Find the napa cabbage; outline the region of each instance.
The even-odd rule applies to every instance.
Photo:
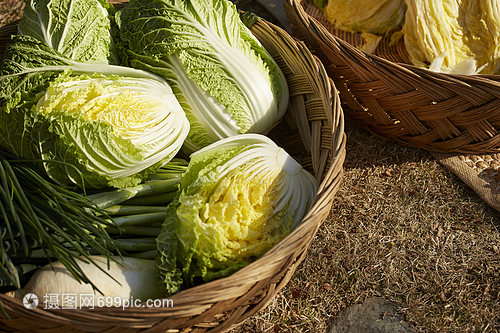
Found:
[[[127,65],[155,73],[167,80],[174,90],[190,121],[191,129],[184,146],[186,152],[190,153],[223,138],[244,133],[267,133],[283,115],[288,105],[288,88],[284,75],[272,57],[244,24],[234,4],[227,0],[158,0],[146,1],[132,0],[116,14],[116,21],[120,29],[121,57]]]
[[[146,176],[172,159],[180,149],[189,131],[189,123],[180,105],[167,82],[154,74],[136,69],[100,63],[85,63],[72,60],[35,38],[27,36],[16,36],[9,44],[0,68],[0,145],[20,157],[40,161],[43,168],[50,177],[58,183],[90,188],[133,186],[140,183]]]
[[[487,1],[467,0],[406,0],[408,8],[403,29],[405,45],[412,63],[416,66],[430,69],[437,72],[467,74],[498,74],[500,70],[500,0]]]
[[[259,134],[242,134],[220,140],[192,154],[188,167],[182,178],[175,198],[168,207],[167,216],[163,224],[161,233],[157,239],[158,253],[156,258],[158,282],[166,294],[176,293],[182,288],[230,275],[260,257],[297,227],[311,206],[317,191],[317,180],[284,150],[276,145],[270,138]]]

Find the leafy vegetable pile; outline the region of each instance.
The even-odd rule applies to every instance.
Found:
[[[454,0],[381,0],[374,1],[358,0],[341,1],[336,0],[315,0],[314,2],[323,12],[325,16],[336,28],[351,32],[361,32],[366,44],[359,48],[372,54],[383,36],[391,35],[391,46],[404,35],[404,42],[411,62],[416,66],[429,69],[437,72],[463,74],[500,74],[500,1]]]
[[[134,297],[131,284],[113,291],[92,282],[104,273],[118,282],[128,269],[109,269],[110,261],[148,271],[155,266],[157,287],[165,296],[191,286],[229,275],[257,259],[294,229],[308,211],[317,192],[317,181],[282,149],[265,135],[282,117],[288,105],[288,87],[283,73],[269,54],[243,23],[234,5],[227,0],[175,0],[131,1],[119,10],[102,0],[26,0],[25,13],[18,26],[19,34],[12,37],[0,64],[0,137],[2,191],[0,248],[5,285],[15,286],[22,294],[20,277],[24,271],[39,271],[24,289],[50,292],[48,268],[37,270],[48,262],[59,270],[67,270],[54,292],[65,292],[58,287],[71,284],[67,279],[89,283],[101,293]]]

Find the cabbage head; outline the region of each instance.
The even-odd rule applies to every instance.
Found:
[[[373,53],[378,45],[382,37],[387,35],[391,32],[400,30],[404,22],[406,6],[404,0],[327,0],[323,10],[324,15],[327,19],[335,28],[349,32],[359,32],[365,40],[365,44],[360,49],[369,53]]]
[[[189,131],[189,123],[180,105],[166,81],[153,74],[130,68],[105,64],[77,62],[66,57],[43,42],[28,36],[17,36],[9,44],[0,68],[0,146],[22,158],[38,161],[51,179],[59,183],[89,188],[124,187],[138,184],[151,172],[168,162],[180,149]]]
[[[479,1],[475,0],[406,0],[408,8],[403,29],[405,45],[412,63],[416,66],[426,68],[438,72],[464,74],[500,74],[500,0]]]
[[[311,206],[317,191],[317,181],[290,156],[266,136],[258,134],[243,134],[223,139],[192,154],[187,170],[182,177],[180,187],[174,200],[168,207],[167,216],[163,224],[161,233],[157,239],[158,253],[156,258],[158,282],[168,295],[177,292],[182,288],[227,276],[256,260],[296,228]]]
[[[271,56],[243,23],[235,6],[228,0],[154,0],[148,1],[132,0],[116,14],[116,21],[120,29],[120,41],[125,45],[119,49],[127,51],[121,57],[129,66],[153,72],[168,80],[186,113],[191,125],[191,130],[184,147],[186,152],[190,153],[220,139],[243,133],[267,133],[284,114],[288,105],[288,88],[284,75]]]

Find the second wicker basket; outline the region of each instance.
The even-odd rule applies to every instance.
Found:
[[[389,37],[383,40],[373,55],[355,48],[362,42],[359,34],[347,33],[334,28],[327,20],[311,0],[284,0],[284,6],[292,27],[292,34],[299,39],[304,40],[310,48],[322,61],[340,93],[346,118],[377,136],[409,146],[423,148],[430,151],[439,152],[472,153],[494,153],[500,151],[500,75],[453,75],[434,72],[411,65],[402,39],[397,46],[388,47]]]

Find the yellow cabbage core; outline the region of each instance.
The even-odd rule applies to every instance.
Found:
[[[56,112],[77,115],[85,120],[94,121],[101,120],[112,126],[114,134],[120,137],[132,140],[139,137],[164,121],[167,114],[165,105],[160,97],[149,97],[138,91],[138,87],[134,87],[111,84],[105,80],[97,79],[73,81],[68,82],[71,86],[66,83],[55,85],[49,88],[43,98],[39,100],[37,107],[38,111],[43,113]]]
[[[280,240],[277,236],[277,229],[284,225],[287,230],[286,235],[293,224],[292,214],[284,216],[279,212],[287,212],[287,207],[274,214],[281,192],[276,186],[280,179],[267,173],[253,174],[249,178],[246,169],[237,168],[232,170],[223,178],[219,182],[213,191],[209,199],[202,208],[200,214],[201,220],[212,228],[218,236],[213,241],[221,244],[217,247],[223,251],[218,254],[225,258],[236,259],[240,257],[259,256],[265,251]]]

